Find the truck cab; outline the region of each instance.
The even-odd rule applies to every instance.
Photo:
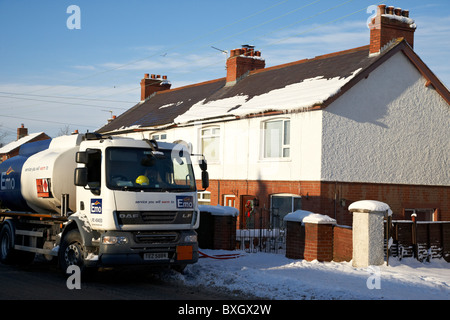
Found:
[[[189,152],[184,146],[177,144],[159,143],[155,141],[120,138],[104,138],[93,135],[81,143],[80,150],[76,155],[78,166],[75,170],[77,209],[71,219],[76,222],[81,236],[89,252],[84,262],[89,265],[152,264],[165,264],[183,267],[198,260],[198,247],[196,230],[199,225],[199,217],[196,182]],[[69,251],[63,263],[72,265],[78,254],[69,245],[61,248]],[[203,186],[207,187],[207,179],[203,173]],[[85,232],[85,227],[91,231]]]

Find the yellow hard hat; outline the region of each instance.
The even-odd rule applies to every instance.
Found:
[[[149,183],[149,179],[145,176],[143,175],[141,175],[137,177],[136,182],[137,184],[144,185],[148,185]]]

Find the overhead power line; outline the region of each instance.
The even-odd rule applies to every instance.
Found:
[[[134,64],[138,62],[146,60],[153,57],[161,55],[173,50],[184,46],[200,39],[208,36],[232,26],[238,23],[242,22],[267,11],[272,9],[289,1],[290,0],[284,0],[277,3],[255,13],[236,21],[205,34],[172,47],[168,49],[163,52],[159,52],[151,55],[146,56],[142,58],[125,63],[110,69],[104,70],[73,80],[65,82],[66,85],[81,81],[90,78],[106,73],[120,69],[126,66]],[[50,87],[39,89],[32,92],[37,92],[57,87],[55,86],[48,86]]]

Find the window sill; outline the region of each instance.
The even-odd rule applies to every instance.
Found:
[[[293,160],[289,157],[285,158],[262,158],[257,161],[262,163],[266,162],[290,162]]]

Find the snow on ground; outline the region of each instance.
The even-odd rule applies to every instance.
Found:
[[[247,253],[243,251],[200,250],[210,257],[218,257],[225,254],[240,254],[238,258],[226,259],[200,258],[198,263],[188,266],[183,274],[170,274],[171,281],[179,281],[190,286],[205,286],[210,289],[230,291],[238,295],[251,295],[256,298],[279,300],[362,300],[450,300],[450,264],[443,260],[434,260],[422,263],[410,258],[399,261],[395,258],[390,258],[389,263],[378,267],[372,266],[368,268],[354,268],[350,262],[324,262],[288,259],[283,254],[263,253]]]

